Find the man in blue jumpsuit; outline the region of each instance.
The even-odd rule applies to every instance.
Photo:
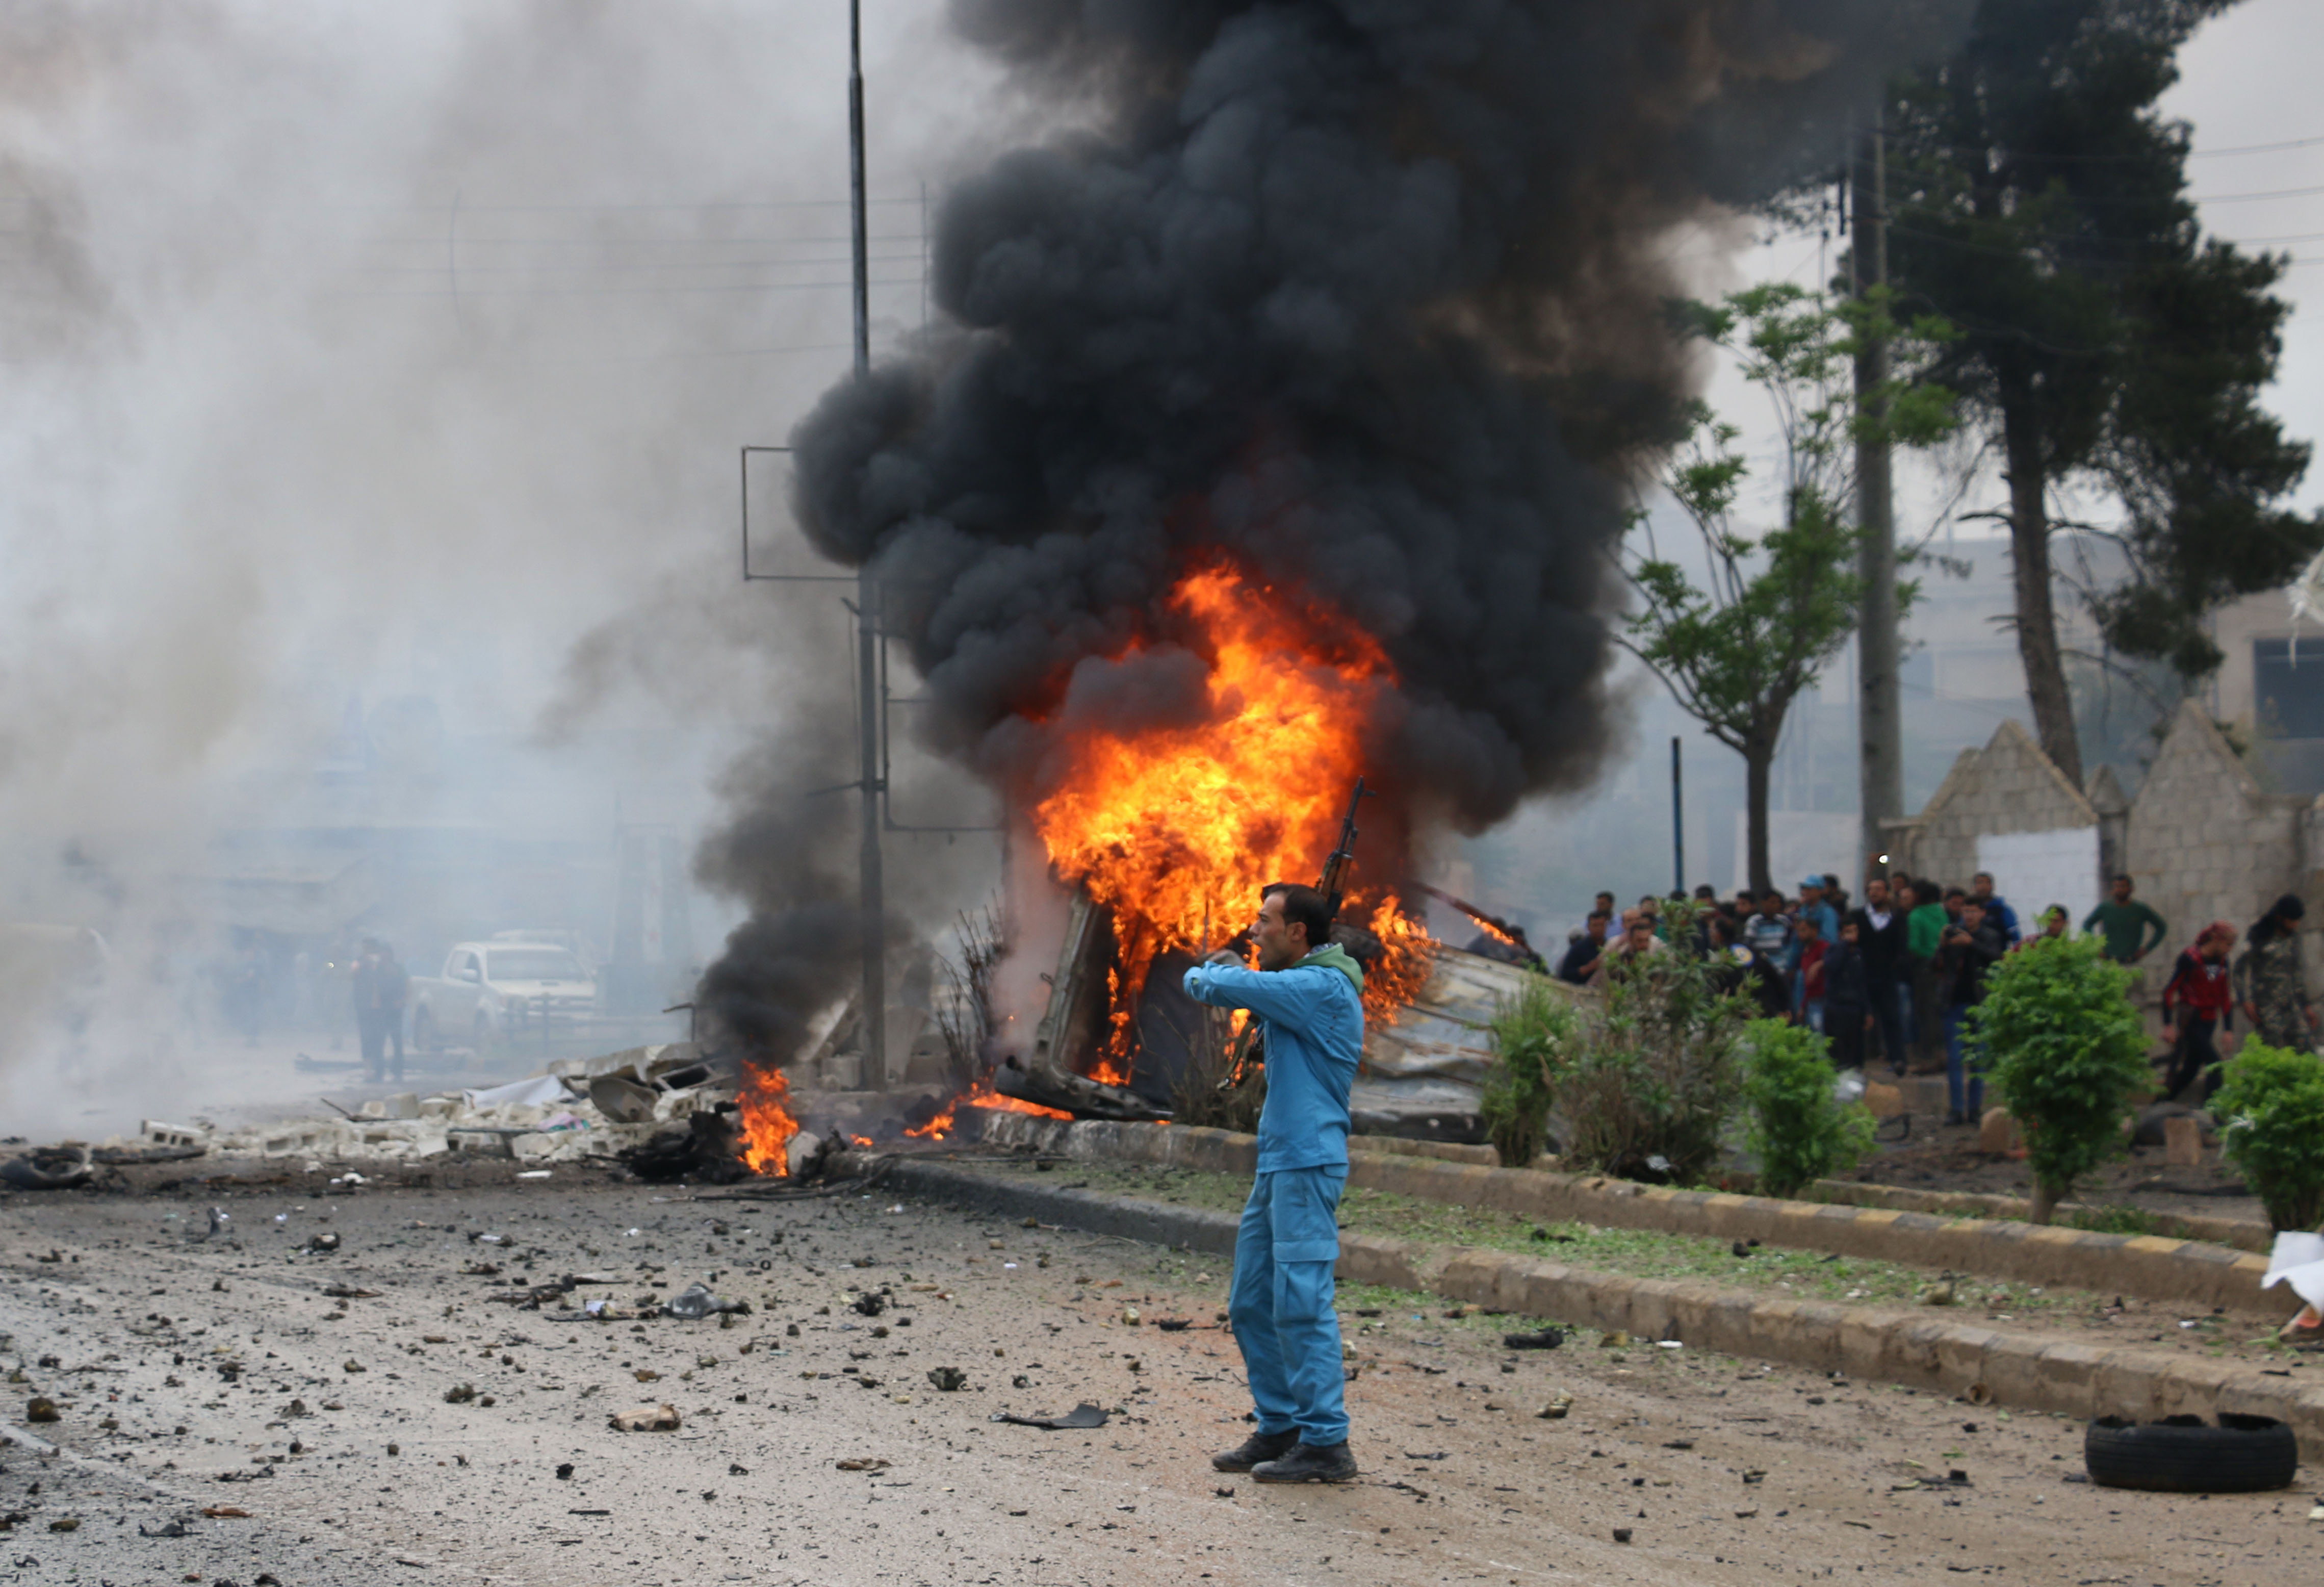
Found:
[[[1250,1010],[1263,1031],[1267,1093],[1259,1122],[1256,1180],[1239,1229],[1229,1311],[1257,1413],[1258,1431],[1241,1445],[1213,1459],[1219,1472],[1248,1472],[1263,1482],[1350,1481],[1359,1471],[1348,1449],[1342,1344],[1333,1303],[1338,1241],[1335,1213],[1348,1174],[1349,1097],[1363,1040],[1360,969],[1340,946],[1328,942],[1332,911],[1323,894],[1309,887],[1278,883],[1267,889],[1251,934],[1260,969],[1252,972],[1224,952],[1185,973],[1188,996],[1211,1006]]]

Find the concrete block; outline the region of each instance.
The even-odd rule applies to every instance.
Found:
[[[2074,1404],[2084,1407],[2081,1414],[2086,1414],[2099,1370],[2111,1352],[2108,1348],[2072,1342],[2063,1342],[2049,1344],[2043,1352],[2043,1372],[2053,1395],[2069,1403],[2049,1407],[2070,1409]]]
[[[2200,1122],[2192,1117],[2172,1117],[2164,1121],[2166,1166],[2175,1167],[2199,1167],[2203,1160],[2203,1144]]]
[[[1987,1349],[2002,1336],[1995,1330],[1966,1324],[1953,1324],[1943,1328],[1935,1341],[1941,1386],[1956,1393],[1965,1393],[1984,1380],[1984,1358]]]
[[[1882,1376],[1913,1387],[1939,1388],[1942,1380],[1938,1345],[1950,1324],[1935,1319],[1918,1319],[1887,1330],[1887,1356]]]
[[[1336,1272],[1343,1281],[1405,1289],[1419,1289],[1422,1286],[1412,1259],[1413,1249],[1407,1241],[1383,1237],[1345,1233],[1341,1236],[1341,1255]]]
[[[2173,1370],[2154,1379],[2151,1391],[2156,1416],[2193,1415],[2215,1420],[2219,1397],[2226,1385],[2248,1370],[2237,1362],[2181,1360],[2176,1362]]]
[[[1982,1380],[1994,1400],[2001,1405],[2040,1409],[2069,1409],[2071,1406],[2057,1403],[2057,1392],[2044,1368],[2043,1356],[2047,1340],[2038,1335],[2003,1334],[1997,1337],[1983,1354]]]
[[[1980,1121],[1978,1150],[1987,1156],[2001,1156],[2015,1149],[2021,1142],[2015,1121],[2005,1108],[1994,1107],[1987,1111]]]
[[[1889,1335],[1896,1314],[1851,1306],[1842,1312],[1838,1321],[1837,1338],[1840,1370],[1855,1379],[1877,1380],[1886,1375],[1890,1356]]]
[[[2153,1420],[2164,1413],[2157,1409],[2158,1393],[2179,1361],[2175,1358],[2126,1351],[2111,1352],[2100,1365],[2093,1381],[2090,1416],[2113,1415],[2137,1421]]]
[[[1871,1081],[1867,1084],[1864,1098],[1865,1104],[1877,1119],[1886,1120],[1898,1116],[1906,1110],[1902,1090],[1895,1084],[1878,1081]]]

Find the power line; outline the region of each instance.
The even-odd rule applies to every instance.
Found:
[[[768,268],[816,268],[846,261],[825,258],[792,260],[765,259],[624,263],[604,262],[591,263],[520,263],[492,266],[462,263],[461,275],[503,274],[567,273],[584,272],[661,272]],[[348,272],[442,275],[441,265],[350,264],[336,267]],[[871,254],[870,263],[922,263],[923,255],[917,251],[910,254]]]

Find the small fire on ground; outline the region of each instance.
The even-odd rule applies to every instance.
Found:
[[[1070,1120],[1073,1114],[1001,1093],[987,1082],[979,1082],[973,1088],[946,1104],[943,1112],[922,1127],[903,1131],[908,1138],[939,1140],[946,1139],[956,1127],[956,1112],[962,1107],[1000,1112],[1010,1112],[1044,1118]]]

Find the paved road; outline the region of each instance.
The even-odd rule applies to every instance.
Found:
[[[327,1171],[271,1186],[0,1198],[0,1362],[23,1370],[5,1404],[16,1424],[33,1393],[59,1401],[61,1421],[32,1429],[63,1453],[0,1450],[0,1511],[27,1517],[0,1540],[0,1582],[371,1583],[376,1582],[900,1583],[1753,1582],[1819,1577],[1924,1583],[1968,1573],[2038,1583],[2282,1582],[2313,1555],[2306,1491],[2215,1500],[2115,1493],[2078,1484],[2080,1426],[1680,1351],[1574,1340],[1555,1352],[1504,1352],[1499,1324],[1381,1294],[1347,1296],[1360,1483],[1340,1489],[1271,1490],[1210,1472],[1206,1455],[1245,1432],[1236,1353],[1215,1323],[1224,1277],[1214,1259],[862,1195],[770,1204],[720,1203],[558,1169],[553,1179],[330,1188]],[[620,1278],[576,1292],[629,1306],[704,1279],[756,1309],[733,1322],[567,1321],[488,1298],[510,1287],[589,1271]],[[991,1422],[994,1412],[1062,1413],[1086,1398],[1113,1412],[1101,1431],[1052,1432]],[[613,1433],[608,1413],[665,1401],[681,1414],[676,1433]],[[233,1238],[198,1241],[213,1202],[231,1213]],[[927,1372],[960,1369],[969,1387],[939,1393]],[[1574,1398],[1563,1420],[1533,1415],[1561,1389]],[[850,1308],[868,1290],[889,1300],[876,1318]]]

